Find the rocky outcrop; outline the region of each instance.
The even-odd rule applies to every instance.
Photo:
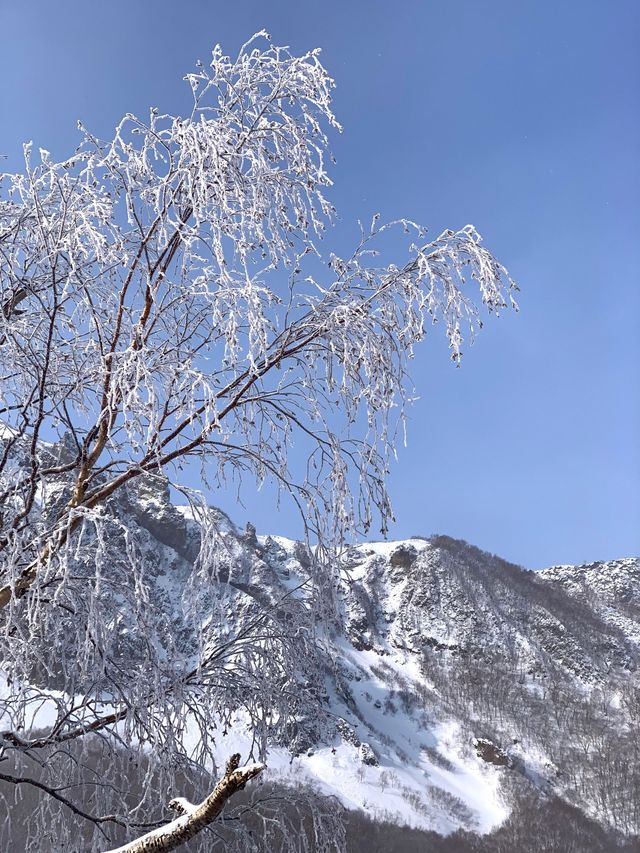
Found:
[[[379,761],[372,747],[367,743],[360,743],[359,752],[359,758],[362,763],[368,766],[379,766]]]
[[[485,738],[479,738],[474,740],[474,747],[479,758],[488,763],[501,767],[512,767],[512,761],[509,755],[501,748],[490,740]]]

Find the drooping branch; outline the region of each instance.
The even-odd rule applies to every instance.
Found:
[[[226,803],[234,794],[243,789],[249,781],[264,771],[264,764],[254,764],[239,768],[240,754],[235,753],[227,762],[225,773],[210,795],[198,805],[189,804],[183,797],[170,800],[169,807],[180,813],[179,817],[164,826],[154,830],[135,840],[107,853],[154,853],[176,849],[212,823],[220,814]]]
[[[98,826],[105,823],[112,823],[121,826],[125,826],[124,822],[114,815],[100,816],[90,814],[79,807],[57,789],[38,780],[23,776],[16,776],[12,774],[0,773],[0,781],[6,782],[16,785],[31,786],[44,792],[50,797],[64,806],[77,816],[83,819],[91,822]]]

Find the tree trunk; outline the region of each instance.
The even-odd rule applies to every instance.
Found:
[[[169,803],[169,807],[180,812],[180,817],[165,825],[148,833],[137,839],[107,853],[154,853],[173,850],[190,839],[215,820],[222,810],[228,799],[239,790],[243,789],[248,781],[257,776],[264,770],[264,765],[260,764],[249,765],[239,769],[240,755],[235,753],[228,761],[224,775],[212,792],[204,801],[197,805],[190,804],[182,798],[174,799]]]

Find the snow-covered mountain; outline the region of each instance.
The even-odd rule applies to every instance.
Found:
[[[342,623],[330,641],[326,699],[327,709],[341,719],[340,738],[299,744],[289,772],[280,756],[277,773],[309,776],[351,808],[362,808],[374,817],[446,833],[462,826],[488,833],[508,815],[511,792],[522,783],[577,804],[587,814],[626,832],[639,831],[640,760],[633,733],[637,728],[640,650],[633,592],[640,578],[640,561],[632,559],[532,574],[459,541],[438,535],[429,539],[367,544],[350,549],[343,557]],[[299,543],[266,536],[253,545],[256,562],[273,566],[275,577],[295,578],[299,570]],[[587,597],[581,578],[587,573],[591,581]]]
[[[266,781],[298,787],[303,781],[373,819],[446,834],[461,830],[490,834],[504,823],[517,805],[531,797],[561,800],[614,832],[629,836],[640,833],[640,749],[636,738],[640,715],[640,560],[634,558],[531,573],[461,541],[442,536],[351,546],[336,556],[342,584],[329,610],[310,619],[305,594],[312,556],[302,544],[279,536],[259,536],[250,525],[241,532],[221,510],[208,510],[210,575],[208,593],[187,610],[188,580],[200,550],[201,530],[190,508],[171,505],[168,484],[150,476],[111,499],[107,512],[126,521],[126,536],[114,536],[101,558],[102,574],[115,578],[132,542],[147,567],[148,605],[154,613],[148,645],[189,644],[203,617],[216,637],[268,609],[285,625],[298,625],[275,690],[287,690],[292,698],[287,724],[273,736],[266,722],[259,735],[268,748]],[[256,742],[242,712],[233,710],[215,734],[221,764],[234,750],[246,755]],[[131,619],[119,598],[112,627],[120,638],[122,659],[135,652]],[[47,497],[45,512],[65,498],[66,482],[63,477]],[[55,688],[55,673],[46,659],[51,633],[42,636],[42,658]],[[95,572],[94,555],[87,559],[86,572]]]
[[[351,546],[340,555],[342,584],[334,615],[317,629],[316,656],[299,686],[317,699],[317,715],[299,714],[286,742],[271,742],[268,762],[270,780],[298,785],[303,779],[371,817],[447,834],[462,827],[486,834],[507,818],[516,791],[528,790],[565,799],[589,816],[624,833],[640,832],[640,757],[635,739],[640,705],[640,560],[630,559],[529,572],[449,536],[399,541]],[[220,542],[215,582],[259,608],[302,603],[300,588],[308,574],[309,554],[301,543],[278,536],[257,536],[252,527],[240,532],[220,510],[212,510]],[[199,532],[189,509],[172,507],[166,483],[149,480],[127,495],[127,511],[157,568],[157,589],[169,590],[198,551]],[[221,758],[237,748],[245,753],[252,736],[239,719],[219,740]],[[245,611],[234,604],[227,613],[230,619]]]

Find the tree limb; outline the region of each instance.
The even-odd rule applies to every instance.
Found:
[[[265,769],[263,764],[254,764],[239,768],[240,754],[235,753],[227,762],[225,773],[210,795],[198,805],[192,805],[183,798],[176,798],[169,803],[169,807],[179,812],[180,816],[166,825],[152,831],[137,839],[107,853],[153,853],[174,850],[190,839],[213,822],[218,817],[227,801],[238,791],[243,789],[247,782],[259,775]]]

